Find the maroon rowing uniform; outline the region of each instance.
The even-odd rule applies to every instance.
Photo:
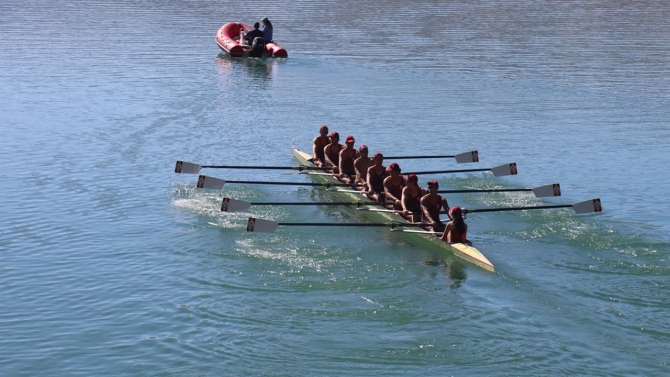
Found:
[[[370,181],[372,187],[371,188],[374,192],[379,193],[384,193],[384,187],[383,182],[387,175],[386,169],[380,166],[381,168],[381,174],[377,172],[376,166],[375,168],[374,164],[368,172],[368,178]]]
[[[354,160],[356,156],[356,149],[350,148],[345,150],[341,157],[341,166],[339,166],[340,172],[346,175],[351,176],[355,176],[356,172],[354,166]]]

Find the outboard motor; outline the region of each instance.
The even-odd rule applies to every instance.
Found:
[[[265,41],[263,37],[257,37],[253,40],[249,53],[249,57],[261,57],[265,49]]]

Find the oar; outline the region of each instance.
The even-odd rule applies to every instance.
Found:
[[[247,224],[247,232],[258,232],[271,233],[275,231],[278,226],[339,226],[362,227],[389,227],[393,229],[398,226],[414,226],[418,227],[422,225],[418,223],[399,223],[395,222],[389,223],[331,223],[309,222],[303,222],[299,223],[291,222],[278,222],[250,217]]]
[[[486,168],[478,169],[471,169],[451,170],[431,171],[413,172],[403,173],[406,174],[414,174],[418,175],[429,174],[460,173],[469,172],[475,172],[492,171],[495,177],[511,175],[517,175],[517,170],[516,163],[511,163],[502,165],[492,168],[484,169]]]
[[[475,151],[466,152],[455,155],[436,155],[414,156],[398,156],[384,157],[385,160],[390,160],[413,159],[427,159],[450,158],[455,158],[458,163],[466,163],[479,162],[478,153],[475,149]]]
[[[601,200],[597,198],[569,205],[553,205],[537,206],[515,207],[489,208],[479,209],[462,209],[462,213],[466,214],[471,213],[489,212],[508,211],[526,210],[545,209],[568,208],[572,207],[577,214],[596,213],[602,211]],[[446,219],[442,221],[450,221]]]
[[[557,184],[552,184],[534,188],[527,188],[505,189],[475,189],[453,190],[438,190],[437,193],[478,193],[501,192],[528,192],[532,191],[536,197],[548,197],[561,196],[560,184],[556,183]]]
[[[276,205],[289,206],[320,205],[333,205],[344,206],[352,205],[360,206],[377,204],[374,202],[369,202],[367,203],[360,200],[356,202],[253,202],[253,203],[245,201],[233,199],[225,197],[222,202],[221,211],[228,212],[244,212],[248,210],[251,205]]]
[[[255,166],[233,165],[201,165],[189,162],[181,161],[177,161],[175,168],[175,173],[199,174],[201,168],[214,168],[237,169],[253,169],[276,170],[296,170],[300,171],[307,170],[327,170],[326,168],[305,166],[306,165],[294,166]]]
[[[214,189],[221,189],[226,183],[247,184],[274,185],[283,185],[306,186],[340,187],[353,187],[351,185],[340,183],[334,183],[326,182],[322,183],[308,182],[307,183],[301,182],[288,182],[266,181],[262,181],[226,180],[203,175],[200,175],[198,179],[197,188]]]

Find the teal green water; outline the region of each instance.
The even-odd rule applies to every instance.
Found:
[[[670,329],[668,155],[670,133],[667,7],[666,3],[570,2],[464,2],[444,5],[425,1],[372,3],[350,2],[254,3],[259,11],[230,2],[29,2],[0,4],[0,155],[6,167],[0,171],[2,197],[0,235],[0,375],[134,375],[205,376],[388,375],[397,376],[562,375],[645,376],[668,374]],[[321,201],[329,197],[321,188],[287,186],[226,185],[222,191],[197,191],[195,176],[173,174],[176,159],[208,164],[292,165],[291,144],[306,150],[322,124],[386,154],[453,154],[478,149],[482,168],[516,161],[520,175],[498,179],[486,173],[435,175],[443,189],[522,188],[560,182],[563,197],[539,200],[526,193],[448,195],[449,202],[467,208],[567,204],[600,197],[605,211],[580,217],[569,209],[475,214],[468,216],[469,236],[497,268],[491,274],[440,251],[421,248],[405,237],[371,228],[282,228],[270,235],[245,233],[247,214],[220,213],[222,196],[251,201]],[[275,39],[289,51],[288,60],[234,60],[220,54],[213,37],[225,21],[251,21],[266,15],[275,23]],[[357,213],[343,208],[302,207],[252,207],[251,215],[279,221],[357,221]],[[230,180],[310,181],[293,171],[209,170],[206,174]],[[463,168],[448,160],[402,160],[404,171]]]

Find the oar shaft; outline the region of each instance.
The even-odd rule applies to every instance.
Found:
[[[305,165],[297,166],[258,166],[224,165],[202,165],[201,168],[215,168],[238,169],[252,169],[275,170],[300,170],[298,171],[307,170],[325,170],[325,168],[304,166]]]
[[[463,212],[467,214],[468,213],[491,212],[506,211],[525,210],[542,209],[565,208],[572,208],[574,205],[548,205],[544,206],[539,206],[517,207],[498,208],[478,209],[463,209]]]
[[[287,222],[278,222],[278,225],[285,226],[336,226],[359,227],[386,227],[403,226],[407,226],[409,224],[391,223],[329,223],[307,222],[303,223]],[[410,226],[414,225],[409,225]]]
[[[436,174],[451,173],[455,173],[476,172],[480,172],[489,171],[492,169],[481,168],[479,169],[468,169],[452,170],[430,171],[414,172],[402,173],[405,174],[414,174],[418,175],[429,174]]]
[[[357,205],[374,204],[376,203],[350,202],[254,202],[250,205],[287,205],[289,206],[294,205],[299,206],[303,205],[307,206],[322,205],[344,205],[342,206],[351,205]]]
[[[384,159],[389,160],[413,159],[425,159],[446,158],[455,158],[455,156],[453,155],[430,155],[426,156],[400,156],[386,157],[385,155]]]
[[[340,187],[351,187],[352,185],[345,184],[341,183],[331,183],[327,182],[323,183],[309,182],[288,182],[266,181],[256,181],[234,180],[226,180],[225,183],[246,184],[252,184],[275,185],[283,185],[306,186],[320,186],[331,187],[335,186]]]
[[[532,191],[532,189],[526,188],[518,188],[516,189],[475,189],[453,190],[438,190],[437,193],[479,193],[500,192],[523,192]]]

